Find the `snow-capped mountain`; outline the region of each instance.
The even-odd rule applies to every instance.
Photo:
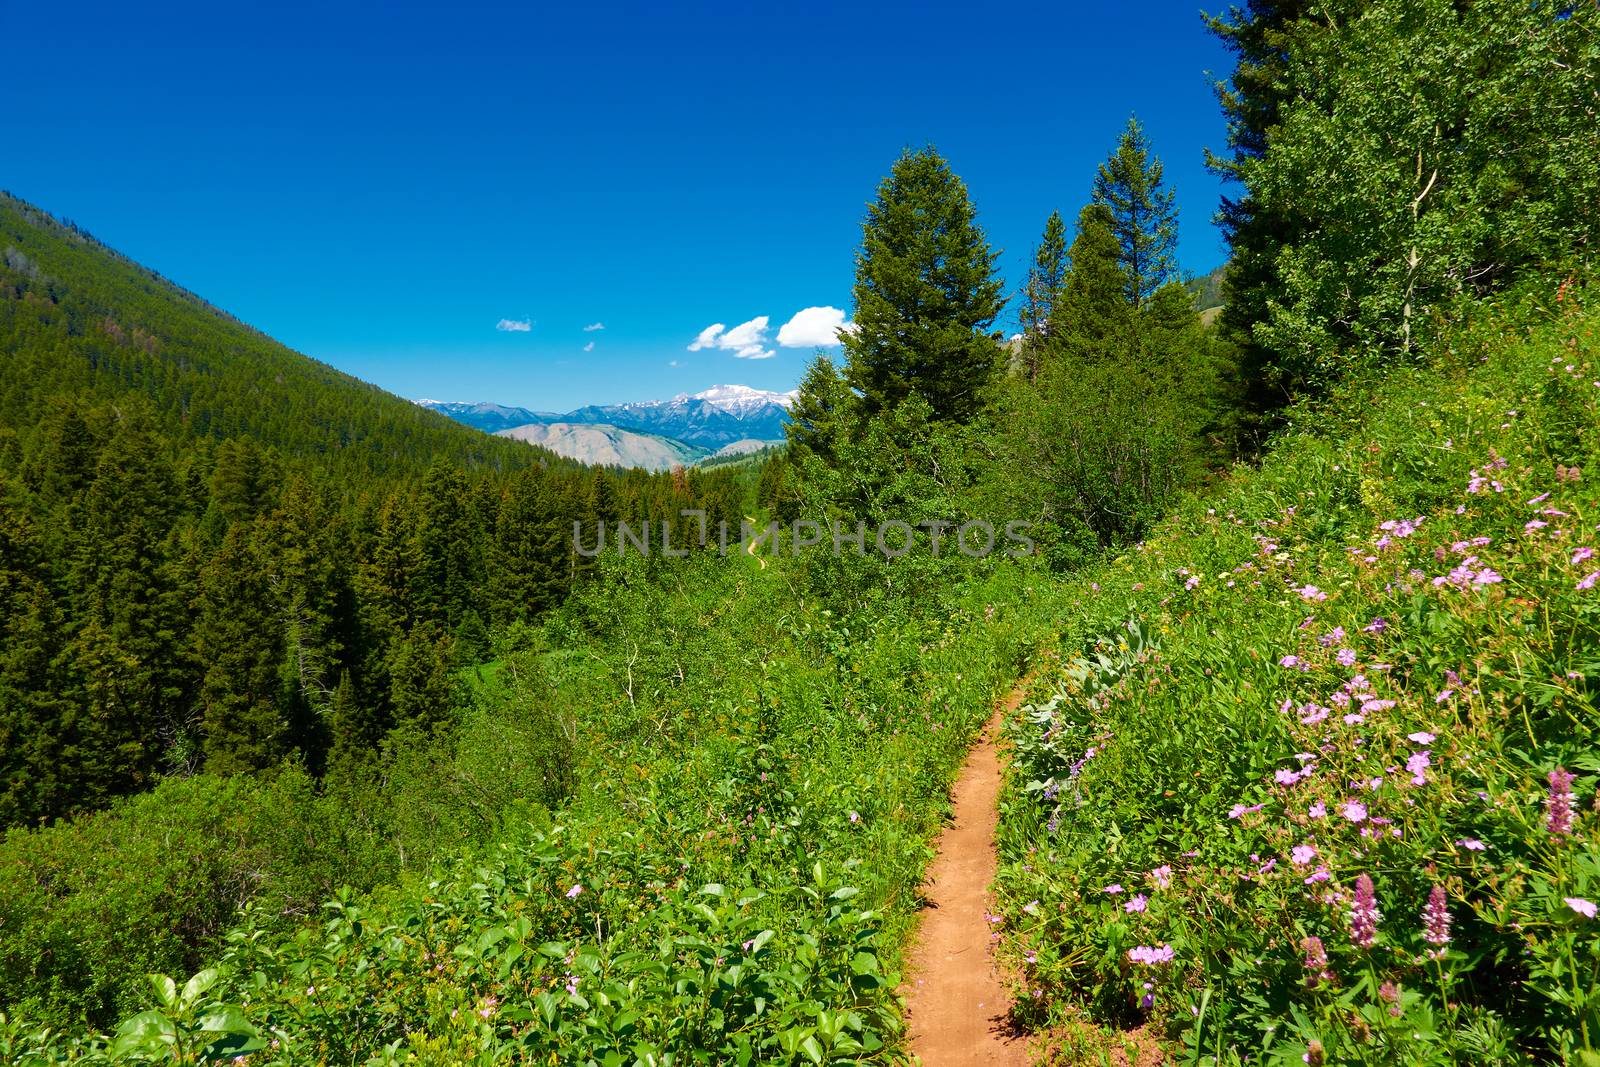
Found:
[[[699,400],[716,407],[742,417],[761,412],[771,406],[778,406],[787,410],[795,400],[798,390],[780,393],[762,390],[738,384],[715,385],[697,394],[681,394],[673,399],[671,403]]]
[[[523,425],[556,423],[602,425],[667,437],[714,451],[728,444],[745,440],[774,441],[782,439],[795,392],[773,392],[736,384],[716,385],[697,394],[682,394],[669,399],[609,405],[590,405],[560,415],[490,404],[468,404],[427,401],[417,402],[464,423],[495,433]]]
[[[467,403],[420,399],[415,404],[444,414],[457,421],[489,433],[497,433],[503,430],[535,423],[544,423],[558,420],[560,416],[553,413],[531,411],[527,409],[490,403]]]

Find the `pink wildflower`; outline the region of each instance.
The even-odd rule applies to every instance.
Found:
[[[1559,767],[1547,774],[1548,790],[1546,801],[1546,831],[1553,836],[1566,836],[1573,832],[1575,796],[1571,790],[1575,776],[1563,768]]]
[[[1354,823],[1360,823],[1368,817],[1368,811],[1364,804],[1353,800],[1344,803],[1340,810],[1345,819]]]
[[[1358,948],[1371,948],[1375,942],[1378,923],[1381,919],[1381,913],[1377,907],[1374,883],[1368,874],[1364,873],[1358,877],[1349,919],[1351,940]]]
[[[1131,961],[1149,966],[1170,962],[1175,958],[1175,953],[1171,946],[1164,944],[1156,947],[1141,946],[1128,950],[1128,956]]]
[[[1306,974],[1305,984],[1309,988],[1314,988],[1322,982],[1329,981],[1333,978],[1325,948],[1320,938],[1315,936],[1309,936],[1302,941],[1302,948],[1305,954],[1304,963]]]
[[[1423,936],[1425,941],[1436,948],[1429,954],[1435,958],[1443,955],[1443,947],[1451,942],[1451,917],[1444,888],[1436,884],[1431,890],[1427,903],[1422,912],[1422,918],[1424,929]]]
[[[1123,905],[1126,912],[1131,914],[1144,912],[1146,910],[1148,898],[1143,894],[1135,894],[1132,898]]]
[[[1317,854],[1317,850],[1309,844],[1301,844],[1294,847],[1291,851],[1291,860],[1297,866],[1305,866],[1310,864]]]
[[[1586,918],[1595,919],[1598,910],[1596,904],[1584,898],[1566,897],[1564,901],[1570,909]]]

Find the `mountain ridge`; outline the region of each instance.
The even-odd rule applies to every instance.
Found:
[[[699,458],[738,443],[754,441],[768,443],[782,440],[796,391],[774,392],[737,384],[718,384],[694,394],[682,393],[670,398],[603,405],[586,405],[565,413],[551,413],[493,403],[417,400],[413,403],[488,433],[539,442],[561,454],[589,462],[608,462],[590,459],[589,451],[567,452],[547,442],[559,442],[565,447],[577,448],[579,440],[598,444],[601,439],[573,434],[528,433],[517,435],[506,431],[543,426],[591,426],[677,442]],[[663,461],[665,454],[647,447],[643,453]],[[608,436],[609,445],[623,445],[624,439]],[[623,452],[642,443],[629,440]]]

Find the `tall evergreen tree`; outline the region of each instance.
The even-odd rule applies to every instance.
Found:
[[[252,540],[249,524],[235,524],[226,533],[222,546],[202,574],[194,635],[196,660],[205,668],[199,695],[199,714],[206,771],[227,774],[268,769],[277,764],[289,750],[289,725],[280,703],[279,665],[283,658],[281,631],[275,614],[266,564]]]
[[[555,606],[564,597],[569,579],[567,554],[570,550],[572,513],[558,483],[544,470],[532,468],[517,473],[505,488],[500,501],[492,553],[493,564],[490,582],[494,598],[494,618],[501,623],[529,619]]]
[[[473,491],[459,466],[441,461],[430,467],[420,489],[417,531],[417,548],[421,566],[415,590],[421,616],[453,630],[473,602],[482,581],[482,530],[475,521]]]
[[[1005,304],[995,271],[996,254],[990,250],[965,186],[935,150],[904,153],[881,184],[863,225],[863,244],[856,258],[854,330],[840,335],[847,356],[846,379],[860,394],[867,415],[893,407],[912,394],[923,397],[938,419],[967,420],[982,407],[986,388],[1000,365],[1000,350],[987,331]]]
[[[1093,201],[1108,209],[1114,234],[1120,246],[1120,262],[1125,275],[1128,301],[1138,308],[1163,284],[1176,277],[1177,212],[1174,193],[1165,187],[1162,163],[1153,153],[1138,119],[1131,117],[1114,153],[1099,166],[1093,185]]]
[[[49,582],[49,573],[32,523],[12,504],[9,484],[0,476],[0,828],[63,814],[73,805],[68,782],[63,780],[60,749],[63,738],[63,704],[54,663],[60,647],[59,616]]]
[[[1052,212],[1047,220],[1040,243],[1035,249],[1027,280],[1023,289],[1019,318],[1021,327],[1020,352],[1022,370],[1030,381],[1037,378],[1043,352],[1048,343],[1050,325],[1054,315],[1054,308],[1065,282],[1068,260],[1065,225],[1058,210]]]
[[[1109,212],[1103,205],[1091,202],[1080,211],[1076,235],[1069,253],[1070,266],[1053,309],[1053,318],[1049,329],[1050,347],[1056,358],[1069,364],[1113,358],[1133,329],[1133,318],[1127,295],[1126,278],[1121,265],[1121,254]]]
[[[145,426],[140,412],[126,416],[101,452],[72,532],[70,583],[75,634],[67,652],[78,687],[74,695],[79,727],[71,755],[90,803],[148,785],[159,768],[164,749],[185,731],[192,681],[186,660],[188,611],[172,537],[179,501],[172,467]]]

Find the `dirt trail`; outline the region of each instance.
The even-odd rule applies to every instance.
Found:
[[[925,907],[902,994],[907,1002],[911,1050],[926,1067],[961,1067],[965,1065],[1024,1067],[1031,1062],[1026,1038],[1013,1033],[1009,1023],[1009,998],[991,956],[988,889],[997,872],[995,845],[1001,772],[998,744],[1003,714],[1019,705],[1023,695],[1019,688],[999,706],[970,753],[953,791],[954,817],[937,842],[938,855],[929,868]]]

